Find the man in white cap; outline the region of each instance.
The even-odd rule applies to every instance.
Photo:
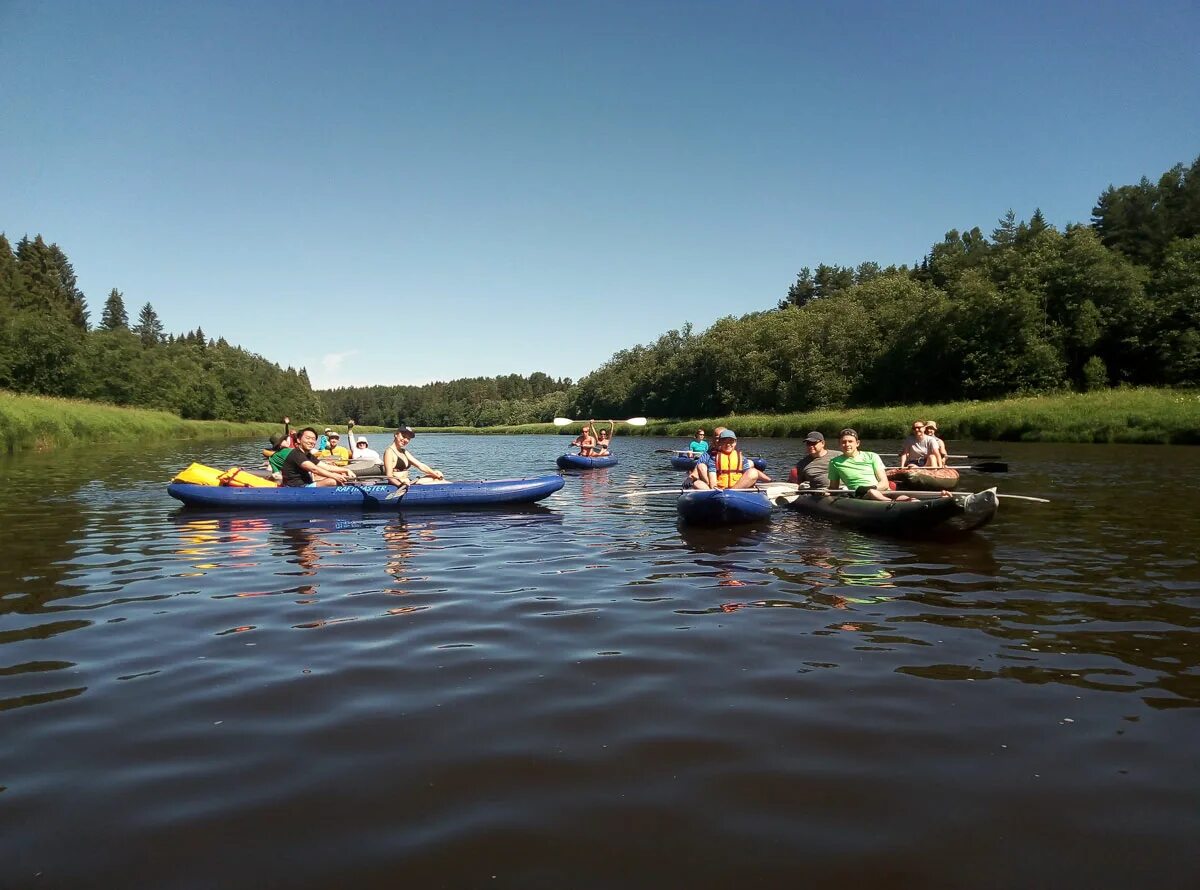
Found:
[[[378,452],[370,448],[368,440],[360,434],[355,443],[355,447],[353,453],[353,460],[358,461],[370,461],[374,463],[382,464],[382,458]]]

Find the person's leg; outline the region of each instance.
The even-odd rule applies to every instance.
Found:
[[[743,473],[741,477],[735,485],[734,489],[747,489],[752,488],[761,482],[771,482],[770,477],[755,468],[751,468]]]

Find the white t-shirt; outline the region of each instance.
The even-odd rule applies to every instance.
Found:
[[[378,463],[382,463],[382,458],[379,453],[369,447],[361,448],[356,447],[352,455],[352,460],[360,461],[369,460]]]

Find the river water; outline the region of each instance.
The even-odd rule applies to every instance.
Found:
[[[1004,499],[995,523],[962,541],[917,543],[854,533],[781,510],[768,523],[734,530],[681,531],[670,494],[622,495],[676,484],[663,453],[678,441],[617,438],[618,468],[568,475],[563,489],[536,507],[459,513],[268,515],[190,513],[165,495],[165,481],[193,459],[220,467],[249,462],[259,443],[23,455],[0,464],[0,887],[674,887],[678,886],[1105,887],[1200,885],[1200,571],[1199,448],[950,443],[952,452],[999,452],[1012,468],[1006,475],[964,474],[965,487],[1048,497],[1050,505]],[[419,435],[414,452],[455,479],[547,473],[568,438]],[[797,440],[742,440],[781,477],[802,450]]]

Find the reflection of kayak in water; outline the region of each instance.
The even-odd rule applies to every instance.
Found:
[[[677,500],[677,509],[680,517],[685,523],[711,525],[737,524],[761,520],[770,516],[772,504],[763,492],[755,489],[694,489],[683,491]]]
[[[590,469],[616,466],[619,462],[615,456],[587,457],[581,455],[568,453],[557,457],[557,465],[563,469]]]
[[[399,497],[388,499],[398,488],[386,483],[364,482],[332,487],[235,487],[173,482],[168,486],[168,493],[188,506],[238,510],[357,508],[392,510],[420,508],[452,508],[527,503],[540,500],[561,489],[565,481],[560,474],[520,479],[469,481],[411,485]]]

